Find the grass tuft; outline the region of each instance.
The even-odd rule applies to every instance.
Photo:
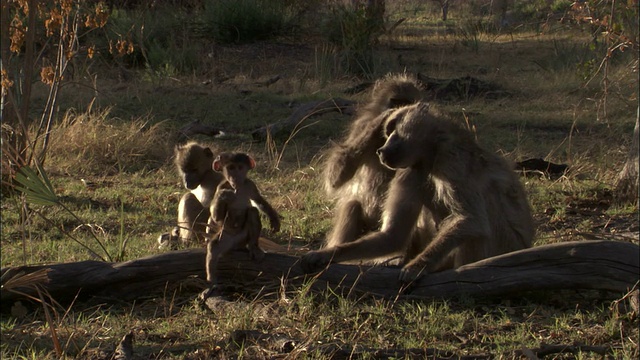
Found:
[[[49,164],[55,164],[58,171],[64,173],[102,175],[112,175],[124,172],[134,172],[158,168],[167,163],[173,151],[172,144],[167,144],[168,131],[163,123],[150,124],[148,119],[140,118],[127,121],[110,117],[110,109],[81,113],[71,110],[67,111],[59,125],[50,133]]]

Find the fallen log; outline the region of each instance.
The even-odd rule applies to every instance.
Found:
[[[402,288],[398,282],[399,268],[395,267],[333,264],[317,274],[303,274],[298,257],[286,254],[269,253],[260,264],[250,260],[247,252],[239,251],[231,253],[221,259],[218,274],[222,287],[229,286],[244,288],[267,286],[277,288],[282,284],[290,287],[298,287],[310,281],[313,290],[330,289],[345,294],[350,292],[365,293],[381,297],[444,298],[462,296],[499,296],[532,290],[555,289],[597,289],[625,293],[638,281],[640,269],[639,261],[640,249],[637,244],[613,241],[580,241],[540,246],[494,257],[455,269],[427,275],[406,288]],[[47,281],[41,282],[39,286],[59,301],[80,295],[108,297],[130,300],[161,292],[168,283],[176,282],[194,275],[204,277],[205,250],[200,248],[165,253],[120,263],[89,261],[41,266],[26,266],[2,269],[1,301],[6,304],[37,293],[33,287],[10,282],[20,274],[29,274],[47,269]]]
[[[287,119],[271,124],[265,126],[255,130],[251,134],[253,139],[257,141],[264,141],[269,133],[272,136],[284,129],[293,127],[305,120],[311,117],[334,111],[338,111],[350,115],[354,114],[354,102],[352,101],[339,98],[331,98],[333,99],[313,101],[300,105]]]

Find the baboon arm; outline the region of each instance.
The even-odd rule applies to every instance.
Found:
[[[211,208],[211,217],[214,222],[218,224],[224,222],[226,215],[228,211],[228,207],[226,202],[221,200],[219,196],[219,191],[214,198]]]
[[[380,116],[372,120],[374,124],[367,124],[364,127],[355,129],[350,133],[348,137],[337,149],[332,152],[328,161],[327,174],[327,181],[332,188],[338,188],[351,179],[359,168],[364,163],[363,157],[375,153],[378,147],[382,145],[384,141],[382,137],[382,117]]]
[[[350,133],[344,143],[349,145],[344,146],[346,150],[355,150],[361,153],[368,153],[364,151],[364,149],[378,146],[378,143],[384,141],[382,131],[383,125],[386,118],[386,112],[369,120],[360,127],[355,128]]]
[[[257,208],[269,218],[270,224],[273,231],[278,232],[280,229],[280,218],[278,213],[260,193],[255,183],[251,182],[251,193],[250,198]]]
[[[341,245],[336,248],[333,261],[339,262],[360,259],[370,259],[390,255],[404,251],[407,247],[414,229],[423,207],[422,194],[416,194],[417,189],[421,189],[423,185],[418,172],[407,169],[397,170],[396,175],[390,185],[389,194],[384,206],[381,231],[366,235],[354,242]]]
[[[436,271],[443,260],[449,256],[454,249],[464,249],[467,251],[475,252],[474,257],[480,256],[480,258],[484,257],[483,240],[490,236],[489,223],[485,212],[480,205],[484,203],[482,200],[477,200],[473,207],[469,208],[470,211],[463,213],[455,213],[444,219],[440,223],[435,237],[422,252],[414,260],[410,262],[409,266],[424,268],[428,272]]]

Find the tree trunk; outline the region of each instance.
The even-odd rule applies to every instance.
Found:
[[[639,104],[637,111],[636,121],[631,145],[626,162],[622,170],[619,174],[615,190],[616,199],[621,203],[636,203],[636,206],[640,206],[640,203],[638,195],[639,179],[639,138],[640,106]]]
[[[500,296],[532,290],[551,289],[596,289],[625,292],[638,282],[640,249],[637,244],[612,241],[584,241],[553,244],[523,250],[487,259],[458,268],[425,276],[404,290],[398,280],[400,268],[392,267],[333,264],[318,274],[305,274],[300,267],[298,256],[270,253],[260,263],[250,260],[247,252],[239,251],[233,252],[222,258],[219,265],[218,275],[221,286],[259,290],[266,287],[276,290],[283,284],[289,289],[299,287],[311,281],[313,290],[323,290],[330,288],[339,293],[367,293],[378,297],[443,298],[462,296]],[[179,281],[193,275],[205,277],[205,249],[190,249],[156,255],[120,263],[89,261],[42,266],[30,266],[2,269],[2,289],[0,295],[3,304],[9,304],[28,295],[37,296],[37,292],[21,275],[32,274],[39,270],[47,269],[46,280],[39,285],[58,301],[74,299],[75,295],[108,297],[129,300],[161,293],[169,283]]]
[[[449,0],[445,0],[441,2],[442,16],[442,22],[447,21],[448,16]]]

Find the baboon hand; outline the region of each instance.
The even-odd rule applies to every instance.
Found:
[[[278,217],[274,217],[270,219],[271,228],[273,231],[274,232],[279,232],[280,228],[281,225],[280,220]]]
[[[317,251],[311,251],[301,257],[301,267],[305,273],[312,273],[317,271],[329,264],[333,255],[332,251],[321,250]]]
[[[209,289],[206,289],[199,294],[198,297],[198,301],[202,304],[204,304],[206,300],[210,297],[213,297],[221,295],[220,289],[216,285],[212,285]]]
[[[353,159],[353,155],[346,149],[341,149],[332,155],[332,159],[328,162],[331,169],[328,172],[327,180],[330,187],[336,189],[341,187],[355,175],[355,165]]]
[[[401,283],[407,284],[411,283],[419,279],[423,276],[427,274],[426,267],[422,264],[417,264],[409,263],[403,267],[400,273],[399,279]]]
[[[219,200],[223,202],[228,204],[234,201],[236,197],[236,195],[234,191],[229,189],[221,189],[220,191],[219,189],[217,196]]]

